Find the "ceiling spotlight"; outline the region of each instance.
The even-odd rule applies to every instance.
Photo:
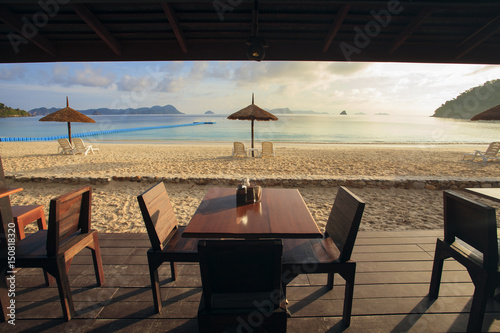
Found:
[[[248,45],[247,54],[248,59],[251,60],[259,61],[259,62],[264,59],[265,55],[265,50],[268,46],[268,45],[267,41],[261,38],[256,36],[251,36],[246,43]]]

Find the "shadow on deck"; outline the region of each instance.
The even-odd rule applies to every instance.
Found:
[[[197,264],[179,264],[179,279],[172,283],[169,264],[162,265],[159,272],[162,283],[164,308],[161,314],[154,313],[146,254],[150,246],[147,234],[99,234],[106,279],[104,287],[96,287],[90,251],[84,251],[75,258],[69,272],[72,292],[77,316],[69,322],[64,322],[56,287],[45,287],[41,269],[22,269],[16,276],[16,326],[0,323],[0,331],[9,332],[108,332],[113,331],[134,332],[198,332],[196,315],[201,292],[201,281]],[[351,326],[344,332],[465,332],[474,287],[467,273],[462,266],[451,260],[445,262],[440,295],[437,301],[431,303],[426,296],[429,286],[436,237],[442,236],[442,230],[427,231],[385,232],[359,232],[352,259],[358,261]],[[342,277],[336,277],[334,290],[325,291],[326,275],[300,275],[286,288],[291,316],[288,320],[288,332],[342,332],[341,320],[344,288]],[[500,332],[500,302],[491,301],[488,305],[483,326],[483,331]]]

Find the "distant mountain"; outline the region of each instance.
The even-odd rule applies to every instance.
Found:
[[[214,113],[215,112],[209,110],[207,111],[203,114],[209,115],[213,115]]]
[[[30,110],[29,113],[33,116],[44,116],[50,113],[56,112],[57,111],[62,108],[51,108],[49,109],[45,107],[40,107],[42,108],[38,108]]]
[[[0,103],[0,117],[27,117],[31,116],[29,113],[23,110],[18,109],[14,109],[5,105],[2,103]]]
[[[152,107],[133,108],[123,109],[117,109],[101,108],[97,109],[77,110],[80,112],[87,115],[112,115],[135,114],[184,114],[171,105],[159,106],[157,105]],[[47,108],[43,107],[30,110],[29,113],[34,116],[41,116],[57,111],[62,108]]]
[[[268,110],[270,113],[275,114],[288,114],[292,115],[297,114],[329,114],[326,112],[318,112],[309,110],[307,111],[299,110],[295,110],[293,111],[288,108],[275,108],[277,109]]]
[[[471,119],[472,117],[500,104],[500,79],[488,81],[482,85],[469,89],[465,91],[455,98],[447,101],[435,110],[433,117],[437,117],[461,119]]]

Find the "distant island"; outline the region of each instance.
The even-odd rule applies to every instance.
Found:
[[[455,98],[447,101],[438,108],[431,117],[436,117],[460,119],[470,119],[476,115],[500,104],[500,79],[488,81],[482,85],[469,89],[465,91]]]
[[[208,110],[210,111],[207,111],[203,114],[208,115],[213,115],[214,113],[215,112]]]
[[[151,107],[134,108],[122,109],[117,109],[101,108],[97,109],[77,110],[80,112],[87,115],[117,115],[150,114],[184,114],[171,105],[159,106],[158,105]],[[62,108],[47,108],[43,107],[30,110],[29,113],[34,116],[43,116],[53,112],[57,111]]]
[[[20,108],[14,109],[12,108],[7,106],[2,103],[0,103],[0,117],[29,117],[32,115],[31,114],[24,110],[18,109]]]
[[[347,115],[347,113],[344,109],[341,113],[340,111],[340,115]]]
[[[269,109],[265,109],[273,114],[288,114],[292,115],[299,114],[328,114],[328,112],[318,112],[309,110],[307,111],[299,110],[295,110],[293,111],[288,108],[275,108],[277,109],[267,110]]]

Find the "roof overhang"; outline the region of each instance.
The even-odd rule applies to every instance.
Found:
[[[204,60],[247,60],[247,42],[250,36],[257,34],[268,42],[265,60],[403,62],[440,63],[500,64],[500,1],[494,0],[485,1],[377,0],[328,1],[260,0],[256,6],[254,1],[235,0],[177,1],[150,0],[146,2],[125,0],[0,0],[0,63],[30,62]]]

